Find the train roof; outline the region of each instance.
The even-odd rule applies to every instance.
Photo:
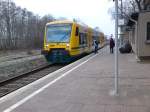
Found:
[[[74,23],[75,23],[75,22],[67,20],[58,20],[60,21],[55,21],[47,23],[46,25],[57,24],[62,24],[69,23],[67,24],[71,23],[69,24]]]
[[[66,20],[55,20],[57,21],[53,21],[46,24],[46,25],[57,24],[66,24],[64,23],[69,24],[69,23],[72,24],[77,24],[83,27],[90,28],[89,26],[85,25],[82,24],[77,22]]]
[[[74,24],[72,23],[77,24],[81,26],[94,32],[94,33],[98,32],[96,33],[102,33],[104,32],[97,31],[90,27],[86,25],[83,25],[77,22],[66,20],[58,20],[50,22],[49,22],[45,25],[58,24],[66,24],[64,23],[69,24]]]

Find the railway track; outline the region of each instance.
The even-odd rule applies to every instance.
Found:
[[[41,66],[29,72],[20,74],[21,75],[14,75],[14,77],[8,78],[0,82],[0,97],[2,97],[18,89],[31,83],[34,81],[35,81],[47,75],[48,74],[53,72],[65,66],[65,65],[60,64],[62,65],[60,65],[56,64],[58,65],[52,64],[46,64],[48,65]]]
[[[47,75],[48,74],[53,72],[67,65],[63,64],[46,64],[48,65],[41,66],[29,72],[20,74],[21,75],[14,75],[14,77],[11,77],[4,80],[0,81],[0,97],[2,97],[18,89],[31,83],[34,81],[35,81]],[[87,55],[87,54],[82,56],[78,59],[80,59]],[[74,61],[76,61],[75,59]]]

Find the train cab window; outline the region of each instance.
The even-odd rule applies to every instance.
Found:
[[[78,36],[79,34],[79,28],[77,26],[76,29],[75,36]]]

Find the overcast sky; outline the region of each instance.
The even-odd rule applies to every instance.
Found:
[[[73,19],[71,18],[78,18],[83,21],[83,22],[89,26],[93,27],[93,28],[97,26],[107,35],[114,34],[114,23],[111,19],[111,17],[108,13],[108,9],[114,5],[114,3],[109,0],[12,0],[17,4],[15,5],[20,6],[23,8],[28,8],[26,9],[42,16],[46,14],[50,14],[55,17],[57,18],[61,17],[65,17],[71,20]]]

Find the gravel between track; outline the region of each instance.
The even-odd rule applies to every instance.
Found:
[[[7,79],[8,77],[11,78],[9,77],[14,77],[14,75],[18,75],[23,73],[28,72],[34,69],[43,65],[44,65],[48,64],[44,57],[45,56],[39,55],[35,56],[32,56],[20,58],[14,60],[1,62],[0,65],[0,81]]]

